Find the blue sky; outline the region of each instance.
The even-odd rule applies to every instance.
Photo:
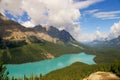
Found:
[[[47,0],[41,0],[43,1],[35,0],[37,1],[31,0],[27,0],[29,1],[23,0],[16,0],[12,2],[13,1],[5,0],[1,0],[0,3],[0,12],[4,14],[7,17],[13,20],[18,22],[23,25],[27,27],[32,27],[39,24],[51,25],[59,29],[64,29],[71,33],[72,36],[79,41],[90,41],[96,39],[102,39],[112,34],[113,39],[116,35],[117,37],[120,31],[120,8],[120,0],[51,0],[53,1]],[[106,36],[103,36],[104,35]]]
[[[98,18],[93,17],[92,14],[85,14],[85,11],[90,10],[98,9],[100,11],[98,12],[103,12],[116,11],[120,10],[120,0],[105,0],[105,1],[98,3],[95,4],[90,6],[87,8],[81,10],[81,12],[83,15],[81,19],[80,18],[81,25],[83,30],[81,30],[85,33],[92,33],[96,31],[98,29],[103,32],[109,32],[110,29],[113,24],[114,23],[119,21],[120,19],[120,18],[117,19],[107,19],[103,20]],[[117,15],[120,17],[120,13]]]

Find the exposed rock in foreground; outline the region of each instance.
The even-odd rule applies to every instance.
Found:
[[[97,71],[99,72],[92,73],[89,77],[82,79],[85,80],[120,80],[120,78],[114,74],[113,73],[107,72]]]
[[[54,59],[56,57],[50,53],[45,53],[47,54],[43,54],[49,59]]]

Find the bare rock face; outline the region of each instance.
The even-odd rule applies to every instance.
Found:
[[[120,78],[114,74],[113,73],[107,72],[97,71],[99,72],[92,73],[89,77],[82,79],[85,80],[120,80]]]

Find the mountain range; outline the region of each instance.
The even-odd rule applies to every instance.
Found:
[[[8,19],[1,14],[0,15],[0,36],[4,38],[4,39],[11,40],[26,40],[27,43],[31,42],[32,39],[30,38],[33,37],[39,40],[45,40],[47,41],[56,43],[61,42],[68,42],[75,41],[75,39],[69,34],[70,33],[64,30],[61,30],[61,31],[56,28],[52,26],[46,26],[44,27],[40,25],[38,25],[32,28],[27,28],[23,26],[18,23]]]
[[[111,40],[101,41],[95,40],[92,42],[86,44],[82,44],[75,40],[70,34],[70,33],[65,30],[59,30],[56,28],[52,26],[47,26],[38,25],[34,27],[31,27],[27,28],[23,26],[16,22],[6,18],[6,17],[1,14],[0,15],[0,59],[6,64],[17,64],[31,62],[37,61],[54,58],[65,54],[76,53],[84,52],[88,54],[92,54],[96,55],[95,59],[93,60],[97,63],[104,63],[113,61],[115,59],[119,59],[120,54],[119,56],[120,49],[119,51],[120,45],[120,36]]]
[[[95,40],[87,44],[93,47],[102,48],[109,48],[120,49],[120,36],[117,36],[119,37],[109,40],[105,40],[103,41],[99,40]]]
[[[19,63],[30,62],[42,60],[52,58],[59,56],[63,54],[65,54],[73,52],[81,52],[82,50],[82,45],[77,42],[70,34],[70,33],[65,30],[59,30],[56,28],[52,26],[46,26],[38,25],[34,27],[30,28],[31,27],[27,28],[23,26],[18,23],[7,18],[1,14],[0,15],[0,59],[6,63]]]

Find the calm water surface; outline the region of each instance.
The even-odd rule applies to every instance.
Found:
[[[95,58],[95,55],[91,55],[85,54],[83,51],[82,53],[76,54],[70,54],[64,55],[54,59],[39,61],[40,62],[36,62],[21,64],[13,65],[9,64],[11,65],[6,65],[8,70],[10,74],[9,73],[9,77],[15,76],[16,78],[21,77],[23,77],[24,74],[27,74],[25,75],[29,77],[31,74],[37,75],[42,74],[43,74],[43,75],[51,71],[65,67],[70,65],[75,62],[81,62],[89,64],[94,64],[96,63],[92,60]]]

